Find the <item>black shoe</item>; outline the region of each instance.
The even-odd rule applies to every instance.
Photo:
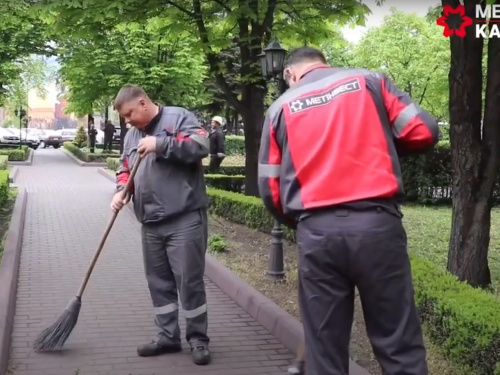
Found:
[[[209,350],[207,346],[197,346],[192,348],[191,349],[193,358],[193,362],[198,365],[206,365],[210,363],[211,359],[211,355]]]
[[[174,353],[182,351],[182,347],[180,343],[170,342],[162,338],[158,339],[154,339],[149,343],[141,345],[137,348],[137,352],[139,356],[144,357],[155,356],[168,353]]]

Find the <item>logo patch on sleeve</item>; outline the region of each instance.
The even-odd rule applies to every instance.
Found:
[[[317,94],[297,99],[287,104],[288,105],[292,114],[296,113],[312,108],[322,106],[328,104],[341,95],[361,90],[359,80],[356,78],[340,84],[334,86],[321,94]]]

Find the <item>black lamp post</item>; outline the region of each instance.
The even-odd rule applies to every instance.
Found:
[[[274,40],[266,47],[260,55],[259,55],[264,78],[268,80],[275,79],[277,83],[281,95],[286,91],[286,84],[283,78],[284,61],[285,59],[286,51],[278,40]],[[270,279],[274,281],[280,281],[285,279],[283,248],[283,232],[281,224],[275,219],[271,235],[271,247],[269,253],[269,258],[267,274]]]
[[[19,125],[20,136],[19,145],[19,149],[21,149],[22,145],[22,131],[23,119],[24,119],[26,115],[26,111],[20,105],[19,110],[17,109],[16,108],[14,112],[16,117],[20,116],[19,117],[20,122]]]

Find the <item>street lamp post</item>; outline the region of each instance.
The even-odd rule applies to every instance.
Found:
[[[23,119],[24,119],[26,115],[26,111],[20,105],[19,110],[17,109],[16,108],[14,112],[16,117],[20,116],[19,117],[19,122],[20,120],[19,127],[20,136],[19,145],[19,149],[21,149],[22,145],[22,131]]]
[[[263,75],[266,80],[275,79],[277,82],[280,94],[283,94],[286,90],[286,84],[283,79],[283,70],[286,51],[278,40],[274,40],[267,46],[259,56]],[[269,252],[269,257],[267,274],[270,279],[274,281],[281,281],[285,279],[283,248],[283,230],[281,224],[275,219],[271,234],[271,246]]]

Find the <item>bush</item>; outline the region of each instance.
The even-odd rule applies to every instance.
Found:
[[[229,135],[227,136],[226,137],[226,154],[227,156],[234,155],[245,155],[245,141],[243,136]]]
[[[227,247],[227,246],[222,236],[216,235],[211,235],[208,240],[208,246],[209,252],[214,253],[220,253],[225,251]]]
[[[0,207],[3,207],[9,197],[9,189],[10,185],[9,181],[9,171],[5,170],[0,170]]]
[[[29,148],[26,146],[22,146],[21,149],[17,148],[4,148],[0,149],[0,155],[3,155],[8,157],[8,161],[25,161],[29,155]]]
[[[222,190],[235,192],[238,193],[244,193],[244,188],[245,176],[241,175],[235,175],[213,174],[206,174],[205,178],[207,186]]]
[[[115,171],[119,170],[118,169],[120,164],[120,159],[118,158],[110,157],[106,159],[107,168],[110,170]]]
[[[116,154],[94,154],[88,153],[80,149],[75,143],[71,142],[64,142],[64,148],[70,152],[74,155],[80,160],[84,162],[95,162],[104,163],[108,161],[106,159],[116,157]]]
[[[457,364],[472,369],[471,373],[475,373],[487,375],[500,375],[500,301],[493,295],[460,282],[453,276],[430,262],[412,254],[411,258],[415,289],[415,298],[422,321],[426,323],[431,340],[440,346],[448,357]],[[235,222],[269,234],[273,225],[273,219],[264,206],[259,198],[245,196],[241,194],[214,189],[209,189],[210,202],[209,212]],[[284,227],[284,237],[291,242],[295,240],[294,232]]]
[[[8,162],[8,156],[6,155],[0,155],[0,170],[7,170]]]
[[[83,125],[79,125],[77,128],[77,129],[73,143],[79,148],[80,148],[84,147],[87,143],[87,134]]]

